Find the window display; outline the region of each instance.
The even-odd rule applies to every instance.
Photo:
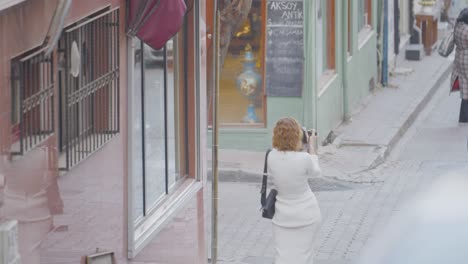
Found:
[[[231,39],[227,55],[225,59],[220,78],[220,121],[223,126],[234,126],[257,125],[261,126],[264,122],[264,110],[265,106],[264,99],[263,75],[264,69],[264,25],[265,1],[258,0],[254,0],[249,14],[247,18]]]

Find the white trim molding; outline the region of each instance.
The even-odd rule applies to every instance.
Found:
[[[336,71],[334,70],[326,70],[319,78],[317,86],[319,90],[318,94],[318,98],[319,98],[326,92],[333,82],[337,79],[338,75]]]
[[[375,31],[373,30],[371,26],[368,25],[359,31],[358,36],[358,50],[361,50],[364,46],[371,38],[374,34]]]
[[[132,237],[131,239],[129,233],[129,239],[128,258],[132,259],[147,245],[151,242],[158,233],[163,230],[166,226],[189,201],[191,201],[198,191],[202,189],[202,182],[190,178],[185,180],[175,193],[168,195],[167,199],[161,204],[162,205],[149,215],[145,217],[145,220],[138,226],[133,228],[131,233]],[[133,219],[129,218],[129,222],[134,223]]]
[[[27,0],[0,0],[0,12],[11,7],[19,4],[26,1]]]

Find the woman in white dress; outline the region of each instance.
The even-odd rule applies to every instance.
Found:
[[[275,208],[275,214],[272,220],[276,253],[275,260],[275,264],[312,264],[314,254],[313,245],[317,230],[321,221],[321,213],[315,196],[311,190],[308,183],[308,178],[320,175],[321,171],[319,166],[318,159],[314,146],[309,139],[309,153],[302,151],[302,142],[303,132],[298,122],[292,118],[284,118],[277,121],[273,134],[273,148],[268,157],[268,168],[269,178],[278,192]]]

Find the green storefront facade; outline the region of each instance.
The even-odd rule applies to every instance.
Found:
[[[219,136],[220,148],[229,149],[256,150],[260,151],[270,146],[273,126],[280,117],[292,116],[308,128],[317,128],[322,142],[329,133],[348,117],[370,93],[377,82],[377,25],[378,1],[374,0],[323,0],[319,3],[313,1],[303,0],[304,24],[304,78],[301,97],[265,97],[265,119],[262,127],[237,126],[221,127]]]

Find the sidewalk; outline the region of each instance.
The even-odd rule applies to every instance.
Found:
[[[365,248],[382,239],[381,232],[417,193],[427,191],[435,179],[444,177],[451,172],[457,171],[462,173],[468,171],[466,140],[468,133],[468,127],[458,125],[459,98],[456,94],[449,96],[444,89],[440,88],[409,129],[383,165],[379,166],[376,172],[372,170],[378,180],[371,184],[354,184],[340,181],[337,189],[326,189],[314,183],[310,184],[317,198],[322,214],[322,225],[316,236],[315,247],[316,251],[314,264],[354,264]],[[269,220],[261,218],[259,210],[259,198],[260,182],[254,183],[220,182],[219,187],[219,264],[272,264],[275,253],[271,224]],[[211,199],[209,182],[206,189],[207,205]],[[210,210],[207,210],[207,222],[210,223]],[[448,86],[448,81],[444,81],[443,88]]]
[[[341,125],[333,131],[337,136],[331,145],[318,148],[322,170],[326,179],[353,182],[373,182],[372,169],[383,163],[391,151],[435,93],[438,88],[450,90],[440,84],[450,76],[453,61],[439,56],[435,51],[431,56],[425,57],[420,61],[405,61],[402,53],[398,59],[397,68],[411,69],[411,74],[390,76],[390,87],[377,90],[362,103],[358,112],[352,114],[350,121]],[[233,182],[258,182],[260,178],[264,156],[264,152],[257,152],[221,149],[219,155],[220,181]]]

